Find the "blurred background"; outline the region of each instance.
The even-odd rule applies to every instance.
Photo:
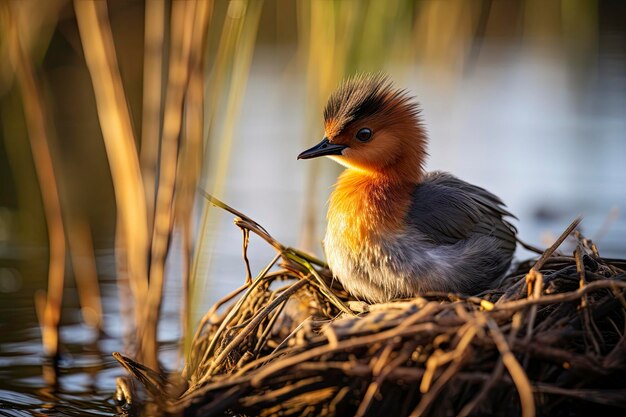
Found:
[[[341,168],[330,160],[296,161],[297,154],[322,138],[322,109],[329,94],[345,76],[364,71],[384,71],[419,99],[430,138],[428,170],[447,170],[500,196],[516,216],[520,239],[539,247],[548,246],[577,215],[584,215],[582,230],[606,257],[626,257],[626,2],[619,0],[478,0],[300,1],[282,0],[130,1],[0,0],[0,415],[110,415],[121,412],[111,400],[116,377],[124,373],[109,354],[117,350],[169,371],[181,368],[193,329],[209,305],[245,282],[241,234],[228,214],[209,206],[197,189],[205,190],[259,222],[279,241],[320,255],[327,196]],[[253,273],[270,261],[275,252],[252,236],[249,253]],[[516,256],[521,260],[533,255],[521,249]]]

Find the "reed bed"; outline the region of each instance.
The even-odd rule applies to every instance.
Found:
[[[332,277],[323,262],[275,241],[261,225],[210,196],[206,198],[235,215],[235,224],[248,234],[254,232],[277,250],[276,257],[252,279],[250,275],[241,287],[214,305],[204,316],[193,339],[191,355],[182,375],[183,381],[162,375],[116,352],[115,357],[141,384],[154,402],[169,413],[191,416],[238,415],[416,416],[421,415],[581,415],[626,409],[626,353],[625,318],[626,260],[601,258],[596,246],[575,230],[578,219],[536,260],[521,263],[494,289],[475,296],[436,293],[408,300],[372,305],[351,298]],[[572,256],[558,253],[557,248],[569,236],[576,246]],[[127,381],[120,381],[119,398],[136,403]]]

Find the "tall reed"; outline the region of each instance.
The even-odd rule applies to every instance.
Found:
[[[263,2],[259,0],[244,1],[234,0],[229,2],[216,56],[209,77],[209,90],[207,99],[208,113],[206,120],[207,139],[218,139],[217,157],[212,158],[216,165],[210,167],[215,176],[212,184],[207,181],[208,165],[205,165],[203,188],[212,190],[215,195],[221,195],[224,191],[239,112],[242,102],[252,58]],[[199,231],[196,240],[197,244],[193,256],[189,288],[197,297],[188,297],[190,302],[186,328],[190,329],[201,313],[197,311],[197,307],[201,302],[206,291],[209,278],[207,272],[213,243],[208,232],[211,213],[209,204],[203,200]],[[189,354],[192,333],[188,332],[185,339],[185,357]],[[216,118],[222,105],[225,110],[219,123]],[[227,86],[224,93],[221,85]],[[210,160],[206,155],[205,162]]]
[[[48,119],[33,65],[24,48],[25,41],[21,39],[19,25],[27,22],[24,5],[3,3],[1,10],[3,17],[3,25],[6,29],[9,56],[21,95],[24,114],[36,173],[39,181],[46,222],[48,230],[49,248],[48,291],[39,295],[36,299],[36,305],[41,327],[44,350],[49,356],[57,357],[59,347],[59,326],[65,274],[65,237],[57,179],[49,145],[49,134]]]

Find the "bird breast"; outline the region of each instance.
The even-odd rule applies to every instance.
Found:
[[[404,220],[409,208],[413,186],[400,184],[394,184],[384,178],[369,174],[364,174],[347,169],[340,177],[329,201],[328,220],[328,227],[335,235],[340,236],[349,247],[356,251],[370,241],[400,233],[404,227]]]
[[[381,290],[381,283],[394,282],[404,285],[396,278],[404,268],[403,261],[406,257],[402,253],[408,246],[402,242],[405,232],[405,217],[410,204],[411,187],[395,186],[383,180],[356,174],[347,170],[340,178],[329,202],[328,223],[324,244],[327,260],[334,274],[349,292],[357,296],[374,301],[381,301],[388,298],[387,293],[407,293],[406,289],[397,289]],[[372,277],[377,283],[372,282]]]

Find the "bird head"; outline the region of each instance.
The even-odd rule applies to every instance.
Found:
[[[297,159],[307,159],[323,156],[328,156],[346,167],[370,173],[414,177],[421,176],[424,159],[426,152],[426,135],[420,120],[418,103],[404,90],[395,88],[389,77],[383,74],[358,75],[344,81],[330,97],[324,111],[324,138],[319,144],[301,153]]]

